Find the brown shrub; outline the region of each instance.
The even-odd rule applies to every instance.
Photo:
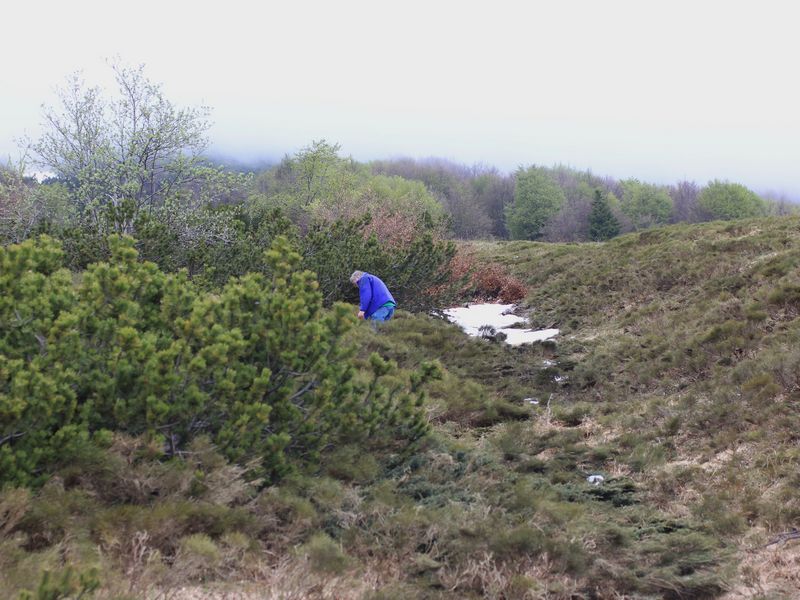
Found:
[[[512,303],[520,301],[527,296],[528,290],[522,281],[508,273],[505,267],[497,263],[479,263],[475,257],[460,247],[449,266],[451,273],[451,282],[456,282],[462,279],[466,282],[459,291],[459,295],[463,298],[469,298],[482,301],[495,301],[499,300],[505,303]]]
[[[408,214],[393,213],[386,209],[378,209],[373,211],[371,220],[364,229],[363,233],[367,238],[374,233],[377,239],[389,247],[401,247],[410,244],[419,233],[419,218]]]
[[[518,279],[511,277],[501,291],[501,298],[503,302],[510,303],[521,301],[527,296],[528,291],[525,285]]]
[[[347,203],[331,207],[322,207],[317,212],[317,216],[325,222],[332,223],[338,220],[356,220],[362,218],[366,213],[370,213],[370,220],[361,231],[365,239],[374,234],[382,245],[394,248],[407,246],[421,234],[421,217],[415,214],[395,210],[390,207],[372,207],[361,204]],[[425,225],[426,231],[430,232],[436,240],[442,240],[445,234],[444,224]]]

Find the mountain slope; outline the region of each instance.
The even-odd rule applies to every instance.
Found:
[[[737,586],[748,588],[747,573],[771,573],[773,593],[797,594],[797,582],[788,582],[789,573],[773,565],[783,546],[762,547],[775,536],[796,526],[800,517],[800,496],[797,492],[798,434],[800,404],[800,222],[796,217],[672,227],[629,235],[604,244],[556,245],[527,243],[481,244],[472,248],[480,256],[502,261],[529,284],[532,321],[540,326],[556,326],[565,330],[558,347],[559,358],[574,366],[568,388],[560,388],[554,400],[568,411],[580,411],[615,451],[614,461],[644,489],[649,503],[675,515],[691,515],[739,550],[745,566]]]

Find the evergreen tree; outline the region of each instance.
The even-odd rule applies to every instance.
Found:
[[[592,241],[602,241],[610,239],[616,236],[620,233],[620,223],[612,212],[606,200],[599,190],[595,190],[591,211],[589,217],[589,236]]]

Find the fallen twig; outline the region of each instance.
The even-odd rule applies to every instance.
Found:
[[[775,544],[784,543],[787,541],[795,539],[800,539],[800,531],[794,528],[790,531],[781,533],[777,535],[774,539],[763,546],[765,548]]]

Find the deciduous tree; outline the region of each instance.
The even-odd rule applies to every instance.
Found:
[[[565,202],[565,196],[563,191],[551,177],[542,169],[535,167],[517,170],[514,198],[514,203],[506,208],[507,226],[512,238],[534,240],[539,239],[547,222],[558,212]]]
[[[749,217],[761,216],[765,214],[766,208],[764,201],[756,194],[742,185],[725,181],[713,180],[700,193],[697,200],[698,206],[706,220],[728,220]]]
[[[635,179],[630,179],[622,182],[622,196],[620,200],[620,206],[622,211],[630,220],[635,229],[641,229],[661,225],[668,223],[673,207],[672,200],[666,190],[658,186],[641,182]]]
[[[102,208],[115,208],[116,230],[130,232],[137,213],[143,209],[154,209],[177,191],[207,176],[200,169],[207,142],[205,135],[209,125],[207,108],[178,108],[166,98],[160,86],[147,79],[142,66],[134,68],[115,64],[116,95],[109,97],[99,87],[89,87],[79,75],[73,75],[59,91],[60,107],[44,107],[45,131],[33,147],[40,164],[70,184],[78,207],[99,219]]]

